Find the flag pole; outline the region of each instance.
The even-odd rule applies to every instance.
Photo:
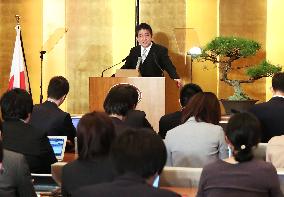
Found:
[[[20,33],[20,38],[22,50],[24,63],[26,71],[27,79],[28,81],[29,93],[31,96],[32,98],[32,93],[30,83],[28,71],[27,65],[26,63],[26,59],[24,49],[22,37],[21,30]],[[15,15],[16,21],[18,26],[20,27],[20,17],[19,15]]]

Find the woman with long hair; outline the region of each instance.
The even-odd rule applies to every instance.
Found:
[[[200,92],[193,96],[189,101],[183,111],[182,122],[184,123],[167,132],[165,142],[167,147],[168,155],[167,166],[192,167],[202,167],[207,164],[220,158],[224,158],[228,157],[228,149],[224,139],[224,135],[222,127],[218,125],[221,117],[220,104],[215,94],[210,92]]]

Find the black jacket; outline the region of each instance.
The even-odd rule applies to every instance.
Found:
[[[140,69],[139,70],[142,77],[162,77],[163,75],[163,71],[166,70],[171,78],[174,79],[179,79],[179,75],[177,74],[175,66],[172,63],[168,55],[168,49],[160,45],[153,43],[149,52],[144,62],[140,65]],[[129,56],[127,57],[126,62],[122,69],[135,69],[137,64],[138,58],[139,57],[141,57],[141,46],[136,46],[130,50]]]
[[[3,122],[3,130],[2,134],[3,140],[3,146],[5,149],[20,153],[24,155],[26,159],[30,169],[31,173],[50,173],[51,165],[57,161],[52,148],[46,135],[42,130],[36,129],[32,126],[20,120],[11,120]]]

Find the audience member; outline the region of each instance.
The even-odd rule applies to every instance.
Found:
[[[278,178],[276,170],[271,164],[261,160],[254,159],[254,157],[252,149],[257,146],[260,139],[260,124],[256,117],[248,113],[240,113],[232,116],[229,121],[225,131],[226,139],[232,151],[232,157],[222,160],[218,160],[204,167],[201,175],[197,197],[216,196],[221,197],[225,196],[236,197],[242,196],[243,197],[270,197],[283,196],[281,192]]]
[[[215,94],[210,92],[200,92],[192,97],[184,109],[182,119],[183,124],[167,132],[165,142],[167,147],[168,155],[167,166],[192,167],[202,167],[207,164],[220,158],[222,159],[228,157],[228,147],[224,139],[224,135],[222,127],[218,125],[221,116],[220,105],[218,100]]]
[[[53,150],[50,144],[45,132],[42,130],[34,128],[32,125],[28,124],[33,107],[33,102],[31,96],[24,90],[17,88],[4,93],[0,101],[1,105],[2,118],[4,119],[3,126],[2,134],[3,142],[3,147],[8,150],[23,154],[25,157],[32,173],[50,173],[51,164],[57,161],[54,154]]]
[[[36,197],[36,192],[35,194],[34,188],[32,184],[32,181],[27,163],[23,155],[15,152],[4,149],[3,149],[2,145],[2,141],[0,138],[0,196],[3,197]],[[0,124],[0,126],[0,131],[2,128]]]
[[[181,107],[181,110],[162,116],[159,122],[159,135],[164,139],[168,130],[172,129],[181,124],[182,111],[190,99],[192,97],[197,93],[202,92],[202,90],[198,85],[191,83],[184,85],[180,92],[180,99],[179,99]]]
[[[151,127],[150,123],[148,121],[145,117],[146,116],[144,112],[142,111],[134,110],[136,106],[136,102],[133,95],[133,85],[131,88],[131,85],[127,84],[119,84],[115,86],[111,88],[111,89],[107,95],[104,102],[104,109],[106,113],[110,116],[115,126],[116,133],[119,135],[120,133],[124,131],[126,127]],[[138,103],[138,98],[137,101]]]
[[[278,73],[273,76],[272,81],[272,90],[273,96],[269,101],[259,104],[253,106],[250,111],[251,112],[259,119],[262,126],[262,129],[261,142],[266,143],[274,136],[279,136],[284,134],[284,123],[283,119],[284,115],[284,73]]]
[[[30,124],[37,128],[44,129],[49,136],[67,136],[67,142],[66,151],[70,151],[74,149],[74,138],[76,135],[76,130],[72,123],[71,117],[69,113],[62,111],[59,107],[64,101],[69,91],[69,83],[64,77],[60,76],[56,76],[51,79],[48,86],[47,94],[48,98],[44,103],[36,105],[33,110],[30,122]]]
[[[110,118],[106,114],[98,112],[93,112],[84,115],[79,122],[77,130],[78,156],[79,155],[78,159],[65,165],[62,172],[62,192],[63,196],[71,196],[71,192],[83,186],[88,185],[111,181],[114,176],[113,168],[109,159],[109,155],[110,147],[115,137],[114,127]]]
[[[83,196],[118,197],[116,196],[130,197],[134,196],[137,197],[157,197],[161,196],[165,197],[170,196],[180,196],[172,192],[152,187],[153,181],[156,176],[160,174],[165,164],[167,155],[165,146],[161,138],[149,129],[128,129],[119,136],[118,136],[113,145],[111,151],[111,157],[118,175],[113,182],[94,185],[85,187],[80,189],[74,193],[74,196]]]
[[[275,136],[270,139],[267,145],[266,152],[266,160],[267,162],[271,162],[274,166],[276,168],[284,168],[284,135],[280,135],[282,136]]]

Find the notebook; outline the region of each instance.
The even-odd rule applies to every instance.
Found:
[[[67,136],[48,136],[49,140],[50,143],[53,149],[55,155],[58,161],[62,161],[64,157],[65,148],[67,139]]]

